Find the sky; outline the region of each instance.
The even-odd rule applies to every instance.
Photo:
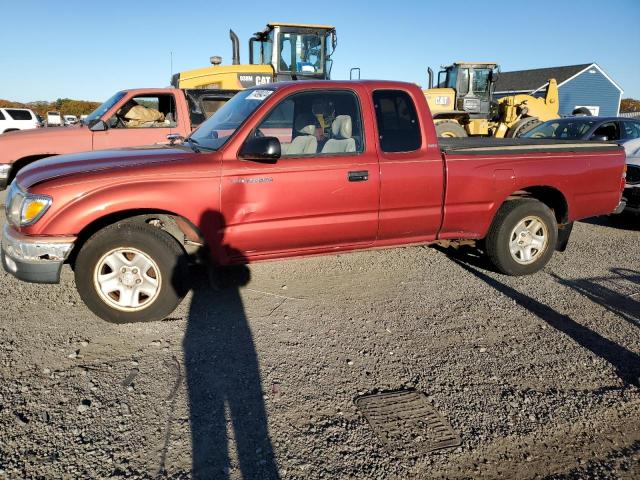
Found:
[[[248,62],[248,38],[271,21],[329,24],[336,26],[338,38],[332,74],[333,79],[347,79],[351,67],[360,67],[362,78],[410,81],[426,86],[426,69],[458,61],[497,61],[505,71],[596,62],[622,87],[625,97],[640,98],[640,63],[637,56],[640,43],[640,0],[524,1],[387,1],[271,1],[111,0],[101,2],[69,0],[0,0],[3,18],[0,40],[0,98],[18,101],[52,100],[63,98],[103,101],[116,91],[128,88],[169,86],[171,72],[171,51],[173,55],[173,72],[208,66],[210,55],[221,55],[225,64],[231,61],[230,27],[241,38],[241,61]]]

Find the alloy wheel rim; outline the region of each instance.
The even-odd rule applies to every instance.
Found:
[[[149,307],[156,299],[161,289],[162,279],[160,271],[155,261],[147,254],[137,249],[129,247],[121,247],[110,251],[103,255],[97,263],[94,272],[94,285],[101,299],[109,306],[121,311],[137,311]]]
[[[538,216],[527,216],[518,223],[512,231],[509,240],[509,247],[512,258],[518,263],[524,265],[530,264],[538,260],[546,250],[549,238],[546,224]]]

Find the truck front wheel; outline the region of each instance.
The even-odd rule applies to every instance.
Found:
[[[557,242],[558,228],[553,212],[547,206],[535,199],[518,199],[506,202],[499,209],[490,228],[484,243],[487,255],[495,267],[502,273],[516,276],[532,274],[543,268],[548,262],[553,254]]]
[[[184,251],[174,238],[162,230],[142,222],[118,222],[99,231],[86,242],[78,254],[75,265],[75,277],[77,289],[82,299],[92,312],[104,320],[115,323],[125,323],[160,320],[172,312],[178,305],[186,293],[185,285],[187,264]]]

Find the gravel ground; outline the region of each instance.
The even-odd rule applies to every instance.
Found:
[[[543,272],[529,278],[510,278],[494,273],[468,251],[454,255],[433,248],[413,247],[260,264],[229,272],[228,287],[217,292],[203,286],[188,296],[172,317],[161,322],[118,326],[98,320],[84,307],[75,290],[72,272],[65,268],[61,285],[45,286],[22,283],[1,272],[2,309],[0,327],[0,477],[12,478],[335,478],[640,478],[640,279],[640,221],[612,222],[600,219],[576,225],[568,252],[556,255]],[[353,402],[364,393],[417,388],[461,436],[462,446],[412,457],[397,451],[387,451]]]

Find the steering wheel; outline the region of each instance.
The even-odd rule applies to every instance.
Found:
[[[116,119],[115,128],[126,128],[126,125],[123,118],[119,115],[116,112],[115,117]]]

